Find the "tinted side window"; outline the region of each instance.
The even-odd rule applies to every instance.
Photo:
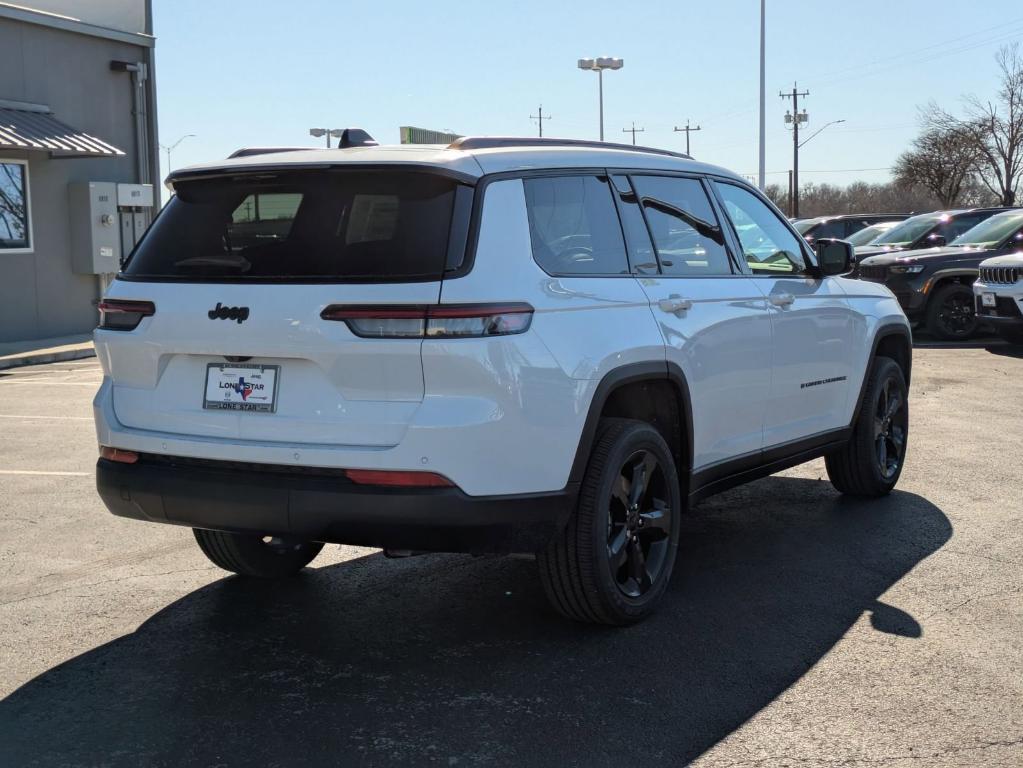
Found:
[[[796,274],[804,272],[807,267],[799,240],[767,205],[751,192],[736,185],[714,182],[724,202],[725,209],[735,229],[743,249],[746,260],[752,271],[757,274]]]
[[[628,274],[628,265],[622,231],[607,180],[592,176],[532,177],[523,180],[531,241],[534,259],[548,273],[554,275],[595,275]]]
[[[989,213],[978,213],[956,217],[942,224],[937,233],[945,236],[947,242],[950,242],[976,225],[993,215]]]
[[[688,178],[648,176],[637,175],[633,178],[657,252],[663,275],[727,275],[732,273],[722,231],[702,185],[698,180]]]
[[[629,251],[633,272],[637,274],[656,275],[659,271],[655,253],[639,203],[639,199],[628,177],[615,175],[612,179],[617,196],[621,221]]]
[[[842,220],[830,220],[819,225],[808,232],[806,236],[807,240],[813,240],[823,238],[843,238],[846,234],[846,222]]]

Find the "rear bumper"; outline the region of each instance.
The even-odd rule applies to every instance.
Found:
[[[353,484],[342,476],[318,472],[296,472],[294,468],[260,467],[230,463],[144,456],[138,463],[131,465],[100,459],[97,464],[97,490],[110,512],[121,517],[200,528],[264,535],[289,535],[308,540],[400,549],[480,553],[537,552],[567,521],[574,504],[577,490],[572,484],[557,493],[474,497],[452,488],[395,489]]]

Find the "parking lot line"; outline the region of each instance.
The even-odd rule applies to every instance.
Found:
[[[29,385],[42,386],[85,386],[97,388],[100,382],[95,381],[87,382],[61,381],[51,381],[29,380],[27,381],[10,381],[2,382],[3,386]]]
[[[0,414],[0,418],[13,419],[30,419],[53,420],[59,420],[63,421],[70,420],[75,420],[92,421],[94,417],[76,416],[61,416],[37,415]]]
[[[87,477],[92,476],[92,472],[58,471],[44,471],[22,470],[0,470],[0,475],[35,476],[58,476],[81,477]]]

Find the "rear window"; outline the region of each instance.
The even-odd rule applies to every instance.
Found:
[[[154,223],[123,271],[126,276],[142,279],[293,281],[408,281],[441,279],[447,262],[457,183],[441,176],[419,172],[327,172],[320,171],[179,182],[175,195]],[[464,243],[464,231],[454,241]]]

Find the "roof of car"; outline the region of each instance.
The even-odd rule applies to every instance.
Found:
[[[195,165],[175,170],[167,178],[167,186],[191,178],[227,175],[242,172],[296,170],[346,166],[415,165],[444,170],[470,181],[489,174],[547,168],[620,168],[709,173],[741,180],[739,176],[725,169],[659,150],[634,149],[617,145],[600,145],[596,142],[582,144],[549,142],[538,146],[534,140],[524,140],[521,146],[508,145],[459,148],[455,145],[411,145],[359,146],[340,149],[274,149],[266,153],[246,154],[229,159]]]

